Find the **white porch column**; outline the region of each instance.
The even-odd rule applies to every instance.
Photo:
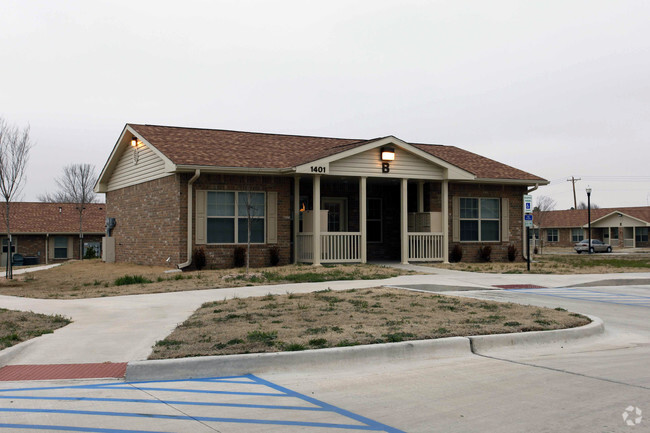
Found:
[[[418,181],[418,191],[417,189],[418,195],[418,212],[424,212],[424,181]]]
[[[401,181],[401,193],[400,197],[401,207],[400,229],[401,237],[401,264],[408,264],[408,194],[408,179],[404,178]]]
[[[359,182],[359,207],[360,229],[361,237],[360,244],[360,255],[361,263],[367,263],[367,187],[367,177],[360,177]]]
[[[298,264],[298,238],[300,218],[300,177],[296,176],[294,179],[294,213],[293,218],[294,222],[293,227],[293,233],[294,255],[293,260],[294,264]]]
[[[443,263],[449,263],[449,203],[448,184],[448,180],[443,180],[441,188],[442,211],[442,219],[443,241]]]
[[[320,195],[320,175],[314,175],[313,180],[313,261],[313,265],[320,266],[321,254],[321,219],[320,204],[321,200]]]

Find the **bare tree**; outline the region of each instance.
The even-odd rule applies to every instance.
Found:
[[[538,196],[537,199],[537,203],[533,210],[534,218],[537,222],[538,227],[540,236],[540,254],[542,251],[544,242],[543,238],[542,231],[544,220],[548,212],[553,210],[556,205],[556,201],[550,197],[546,196]]]
[[[587,203],[583,202],[580,202],[578,205],[577,209],[585,210],[588,208]],[[598,204],[590,203],[591,209],[600,209],[600,206],[596,205]]]
[[[250,252],[252,228],[252,224],[257,221],[259,222],[261,218],[258,218],[264,214],[264,205],[263,194],[252,192],[249,186],[245,193],[240,193],[240,198],[243,194],[243,201],[242,205],[245,207],[247,224],[247,239],[246,262],[246,275],[249,275],[250,261]]]
[[[42,201],[48,202],[71,203],[75,203],[79,216],[79,258],[83,260],[83,217],[86,204],[98,202],[98,196],[93,189],[97,179],[96,171],[94,166],[90,164],[72,164],[64,167],[62,176],[55,180],[60,190],[52,194],[46,193],[38,198]]]
[[[12,272],[12,259],[11,248],[12,240],[10,228],[10,202],[21,192],[25,178],[26,167],[29,157],[29,152],[32,146],[30,138],[30,129],[29,125],[22,129],[22,130],[16,126],[8,124],[3,118],[0,118],[0,193],[5,201],[5,219],[8,241],[6,276],[9,280],[13,277]]]

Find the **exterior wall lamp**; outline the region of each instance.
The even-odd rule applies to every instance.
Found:
[[[131,146],[135,148],[136,146],[137,148],[138,142],[137,137],[133,136],[132,135],[131,142]]]
[[[383,161],[394,161],[395,159],[395,150],[392,148],[383,147],[385,148],[381,148],[380,154],[382,162]]]

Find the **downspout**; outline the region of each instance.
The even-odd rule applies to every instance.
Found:
[[[522,256],[526,261],[528,260],[528,256],[526,254],[526,241],[527,243],[526,234],[526,229],[524,225],[523,229],[522,244]],[[527,191],[527,195],[533,192],[539,188],[539,184],[535,184],[535,186]]]
[[[188,229],[187,234],[187,261],[179,264],[177,266],[178,269],[182,269],[188,266],[192,263],[192,233],[193,227],[192,223],[193,219],[193,209],[192,205],[193,201],[193,183],[199,178],[200,174],[200,169],[196,169],[193,177],[189,180],[188,185],[188,208],[187,225]]]

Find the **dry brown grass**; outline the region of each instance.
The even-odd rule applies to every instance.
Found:
[[[447,269],[472,272],[495,273],[521,273],[544,274],[593,274],[616,273],[650,272],[650,254],[638,254],[626,256],[620,255],[598,254],[589,255],[585,254],[567,254],[565,255],[538,255],[534,257],[530,272],[527,271],[527,266],[526,262],[510,263],[495,263],[491,262],[485,263],[472,263],[462,262],[446,264],[435,264],[431,266]]]
[[[155,344],[150,359],[296,350],[460,336],[556,329],[579,326],[589,322],[588,318],[559,309],[555,310],[509,303],[502,303],[385,288],[340,291],[325,291],[303,294],[269,295],[262,297],[226,300],[206,303],[166,338]]]
[[[245,275],[244,269],[207,270],[178,273],[164,273],[170,268],[117,263],[103,263],[98,259],[93,260],[71,261],[54,268],[18,275],[12,280],[0,279],[0,294],[36,298],[85,298],[182,291],[204,289],[299,282],[356,279],[381,279],[409,273],[405,271],[374,265],[342,265],[315,267],[307,265],[293,265],[277,267],[252,269],[249,275]],[[136,275],[153,282],[145,284],[115,285],[116,278]]]
[[[58,315],[52,316],[27,312],[16,311],[0,309],[0,350],[41,335],[49,333],[70,323],[69,319]]]

